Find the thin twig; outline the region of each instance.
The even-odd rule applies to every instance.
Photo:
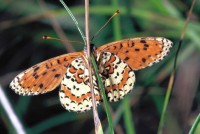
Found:
[[[164,121],[166,113],[167,108],[171,94],[172,88],[174,84],[175,73],[177,61],[179,52],[182,45],[182,41],[183,41],[186,30],[187,27],[190,20],[190,19],[192,12],[193,9],[195,4],[196,0],[193,0],[192,3],[191,7],[190,8],[189,13],[187,17],[187,19],[184,26],[183,30],[181,34],[178,46],[178,49],[177,49],[174,61],[174,67],[172,73],[171,73],[168,85],[166,96],[164,101],[164,105],[162,111],[161,118],[159,124],[158,130],[158,134],[161,134],[162,133],[162,129],[164,124]]]
[[[91,64],[92,66],[91,62],[90,49],[89,28],[89,0],[85,0],[85,27],[86,43],[87,52],[86,55],[87,53],[88,65],[89,77],[90,87],[92,99],[93,109],[93,113],[95,128],[95,133],[97,134],[101,131],[102,131],[101,123],[99,118],[96,106],[96,101],[94,95],[94,88],[92,76],[94,75],[92,75]]]
[[[87,50],[86,55],[88,63],[89,80],[90,84],[91,93],[93,106],[93,112],[95,127],[95,133],[97,134],[102,133],[102,129],[101,125],[96,108],[96,102],[94,96],[94,91],[92,77],[91,63],[90,54],[90,48],[89,31],[89,1],[87,0],[85,0],[85,24],[86,38],[79,26],[77,21],[76,20],[76,19],[68,7],[63,0],[60,0],[60,1],[64,7],[67,11],[74,22],[77,28],[80,33],[85,45],[86,45]]]
[[[187,26],[188,26],[189,22],[192,12],[193,9],[195,4],[196,0],[193,0],[192,3],[192,4],[189,11],[186,22],[185,23],[183,30],[181,34],[181,36],[179,42],[177,51],[175,56],[174,67],[174,72],[175,72],[177,61],[179,52],[181,48],[183,39],[184,39],[185,34]]]

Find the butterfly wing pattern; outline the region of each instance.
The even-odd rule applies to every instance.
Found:
[[[69,66],[61,83],[61,89],[59,93],[61,102],[63,107],[68,110],[70,111],[83,112],[91,109],[92,107],[91,93],[90,90],[89,74],[87,63],[84,57],[81,57],[74,59]],[[98,105],[100,104],[101,99],[96,77],[93,75],[94,94],[95,96],[97,106]]]
[[[138,70],[146,67],[151,66],[155,63],[156,63],[162,60],[169,52],[169,50],[172,46],[172,42],[169,40],[165,38],[161,37],[145,37],[147,38],[141,37],[143,38],[134,38],[126,39],[110,43],[106,45],[100,46],[97,50],[98,55],[102,52],[110,52],[116,55],[122,60],[130,66],[132,70]]]
[[[152,65],[162,60],[169,52],[170,47],[172,47],[172,42],[169,40],[165,38],[161,37],[148,37],[146,38],[136,38],[126,39],[110,43],[106,45],[101,46],[96,50],[97,54],[97,60],[99,60],[99,69],[106,89],[107,95],[109,101],[117,101],[121,99],[128,93],[132,90],[134,85],[135,79],[134,70],[138,70]]]
[[[63,107],[69,111],[83,112],[91,109],[92,105],[90,87],[88,69],[88,63],[84,55],[84,52],[76,52],[72,53],[66,54],[44,61],[26,70],[15,77],[10,86],[15,92],[21,95],[33,95],[42,94],[53,90],[61,84],[61,88],[59,92],[60,100]],[[162,60],[169,52],[170,47],[172,47],[172,42],[166,38],[160,37],[148,37],[144,38],[132,38],[118,41],[107,44],[99,47],[94,52],[99,69],[99,73],[101,77],[106,90],[107,97],[110,102],[117,101],[121,99],[133,89],[135,81],[135,76],[134,71],[150,66]],[[102,100],[101,93],[98,86],[97,79],[95,75],[93,75],[94,94],[96,100],[96,104],[99,105]]]
[[[102,80],[106,89],[107,97],[110,102],[115,101],[117,101],[123,98],[124,96],[125,95],[130,92],[133,87],[135,81],[135,77],[134,73],[126,63],[121,60],[118,56],[113,54],[109,52],[102,52],[99,61],[99,70],[102,77]]]
[[[11,83],[10,82],[10,86],[17,94],[24,95],[33,95],[42,94],[51,91],[57,87],[60,83],[71,61],[78,56],[83,55],[83,52],[78,52],[74,53],[66,54],[56,57],[50,59],[35,65],[32,67],[24,71],[15,77]]]

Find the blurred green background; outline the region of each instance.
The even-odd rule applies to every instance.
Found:
[[[19,73],[37,63],[52,57],[66,53],[76,51],[82,51],[84,46],[77,43],[65,43],[54,40],[42,40],[42,35],[47,35],[64,39],[83,41],[71,18],[58,0],[48,0],[44,1],[38,0],[0,0],[0,84],[15,113],[19,119],[26,133],[31,134],[53,134],[76,133],[94,133],[94,127],[92,111],[85,113],[74,113],[66,111],[61,105],[59,101],[58,91],[59,87],[50,93],[36,96],[20,96],[14,93],[8,86],[12,79]],[[108,19],[118,8],[122,12],[112,20],[95,39],[93,42],[98,46],[120,39],[147,36],[160,36],[165,37],[173,41],[174,45],[169,55],[161,62],[149,68],[142,70],[136,72],[136,84],[133,91],[122,101],[111,103],[113,119],[116,125],[115,130],[116,134],[126,133],[149,134],[153,134],[157,133],[159,123],[166,91],[168,85],[169,77],[173,67],[174,58],[180,36],[183,29],[192,0],[98,0],[90,0],[90,34],[94,35]],[[185,35],[178,59],[175,82],[167,111],[163,132],[165,134],[186,134],[200,111],[200,90],[199,92],[200,69],[200,1],[197,0],[187,29]],[[84,31],[84,0],[65,0],[78,22],[80,27]],[[14,134],[16,132],[9,120],[2,104],[0,104],[0,110],[1,114],[0,123],[0,132],[3,134]],[[105,132],[107,132],[108,126],[105,112],[101,105],[98,108],[100,118]],[[200,126],[196,132],[200,132]]]

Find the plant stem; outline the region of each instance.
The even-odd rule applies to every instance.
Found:
[[[113,126],[112,121],[111,115],[109,110],[108,101],[107,100],[104,86],[101,80],[101,78],[98,73],[99,72],[98,69],[95,59],[93,53],[91,56],[92,63],[94,68],[95,74],[97,78],[99,86],[101,90],[103,100],[105,107],[106,113],[108,120],[108,122],[110,130],[110,134],[114,134]]]

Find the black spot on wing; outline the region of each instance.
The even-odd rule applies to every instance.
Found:
[[[48,63],[47,65],[46,63],[46,68],[49,69]]]
[[[146,60],[145,58],[144,58],[142,58],[142,62],[144,62],[145,64]]]
[[[145,43],[144,46],[145,47],[149,47],[149,45]]]
[[[34,67],[34,72],[36,72],[39,68],[40,67],[36,67],[35,69]]]
[[[133,41],[131,44],[131,48],[132,47],[135,45]]]
[[[61,75],[59,74],[55,74],[55,76],[53,77],[57,78]]]
[[[136,48],[135,51],[140,51],[140,49]]]
[[[47,72],[43,72],[42,74],[43,76],[47,74]]]
[[[129,57],[127,57],[124,59],[125,61],[129,60]]]
[[[120,43],[120,49],[123,47],[122,43]]]
[[[60,64],[61,64],[60,60],[58,59],[57,58],[57,63]]]
[[[39,86],[41,89],[43,86],[42,82]]]
[[[142,39],[142,40],[139,41],[142,43],[146,43],[146,41]]]

